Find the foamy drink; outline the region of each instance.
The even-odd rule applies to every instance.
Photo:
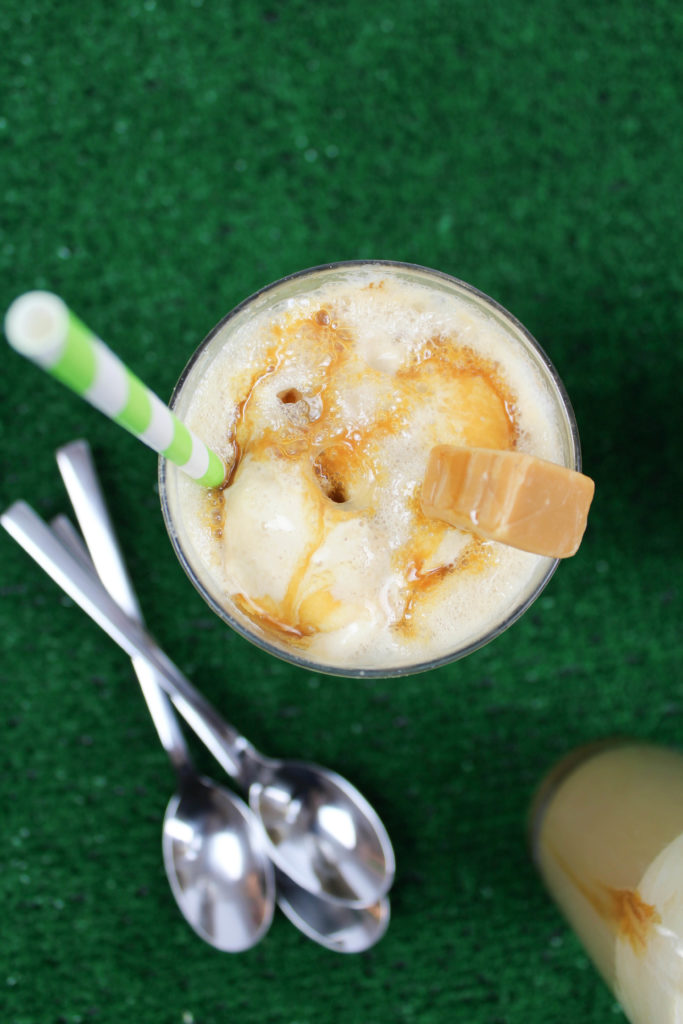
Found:
[[[209,334],[184,373],[171,402],[176,412],[231,467],[225,487],[207,491],[162,461],[161,490],[166,522],[177,553],[196,586],[218,614],[259,645],[292,661],[332,673],[389,675],[419,670],[467,653],[508,626],[541,590],[557,563],[427,518],[420,507],[420,490],[430,450],[438,443],[523,451],[578,470],[578,443],[571,409],[555,373],[537,344],[513,318],[484,295],[443,274],[397,263],[361,263],[318,268],[281,281],[243,303]]]
[[[550,891],[633,1024],[675,1024],[683,1019],[683,755],[676,751],[634,742],[596,746],[577,752],[555,769],[541,788],[533,813],[532,836],[534,859]]]

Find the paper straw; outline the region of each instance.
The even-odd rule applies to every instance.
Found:
[[[69,310],[63,300],[50,292],[34,291],[18,297],[9,308],[5,320],[5,334],[13,348],[34,362],[157,452],[175,464],[189,476],[206,487],[219,486],[225,480],[226,470],[222,459],[181,422],[169,408],[133,374],[107,346]]]

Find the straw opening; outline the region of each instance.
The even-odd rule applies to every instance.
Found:
[[[5,316],[5,332],[9,342],[20,353],[34,360],[50,361],[58,355],[67,337],[69,316],[67,307],[59,297],[51,293],[43,291],[34,291],[22,295],[13,302]]]

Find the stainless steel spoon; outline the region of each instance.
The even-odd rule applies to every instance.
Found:
[[[199,936],[221,951],[238,952],[251,948],[265,935],[272,921],[275,903],[275,878],[260,824],[246,804],[232,793],[197,773],[168,697],[157,685],[155,670],[144,660],[136,656],[132,662],[159,737],[177,773],[177,790],[167,806],[162,829],[162,852],[169,884],[183,916]],[[84,442],[82,447],[65,449],[57,455],[59,464],[90,551],[91,557],[71,522],[63,516],[53,521],[53,529],[67,548],[93,572],[96,568],[112,597],[133,618],[142,624],[141,612],[118,545],[94,471],[89,449]],[[87,478],[92,503],[86,508],[76,480]],[[99,496],[98,519],[93,513]]]
[[[278,905],[287,918],[308,938],[333,951],[343,953],[358,953],[366,951],[378,942],[386,932],[390,919],[390,903],[387,896],[367,907],[355,908],[333,903],[324,898],[315,896],[293,883],[276,870],[278,894]]]
[[[233,727],[224,721],[139,625],[127,617],[83,566],[74,566],[49,529],[24,502],[17,502],[1,517],[4,526],[83,609],[131,656],[141,655],[161,673],[158,682],[172,699],[176,708],[224,768],[248,794],[248,802],[265,827],[271,860],[280,870],[307,891],[351,907],[367,907],[382,898],[392,885],[396,865],[393,850],[385,828],[374,810],[356,788],[335,773],[317,765],[291,760],[277,760],[263,756]]]
[[[84,441],[75,441],[56,451],[57,461],[90,552],[90,556],[70,521],[62,516],[53,521],[53,529],[71,551],[92,570],[96,569],[111,595],[131,617],[142,623],[141,614],[99,483],[89,445]],[[368,907],[350,908],[328,902],[327,898],[312,896],[278,871],[278,904],[290,921],[312,940],[338,952],[360,952],[375,944],[387,929],[390,915],[389,901],[383,899]],[[134,658],[134,664],[159,735],[185,786],[197,778],[189,757],[189,753],[167,697],[159,688],[157,678],[146,662]],[[164,857],[171,886],[177,898],[186,874],[187,846],[178,842],[177,808],[183,806],[182,793],[169,805],[164,828]],[[235,798],[212,780],[202,779],[207,796],[214,793],[220,804]],[[181,908],[186,917],[197,907],[188,897]]]
[[[218,948],[234,951],[234,937],[228,940],[233,944],[227,947],[225,937],[234,934],[229,891],[220,903],[223,943],[215,942],[216,927],[207,935],[206,919],[215,917],[207,913],[206,900],[201,907],[193,898],[194,872],[186,871],[188,859],[192,863],[198,845],[222,832],[221,824],[234,810],[235,797],[216,782],[205,777],[199,779],[188,762],[175,766],[187,776],[181,779],[180,791],[170,802],[164,821],[163,840],[164,859],[171,888],[184,915],[199,934]],[[311,940],[333,951],[343,953],[359,953],[371,948],[384,934],[390,921],[390,904],[387,896],[368,907],[356,908],[330,901],[324,896],[315,896],[303,889],[281,872],[276,870],[277,881],[276,892],[278,905],[290,922]],[[62,516],[52,522],[52,529],[62,541],[87,564],[89,560],[79,548],[82,543],[71,523]],[[202,802],[211,813],[198,819],[192,800],[182,799],[193,781],[203,785]],[[222,879],[214,879],[213,856],[204,860],[204,873],[201,882],[204,893],[210,892]],[[183,840],[189,836],[186,822],[190,818],[194,831],[190,851]],[[219,839],[214,845],[214,858],[222,858],[226,855]],[[249,808],[237,801],[251,818],[252,827],[257,820]],[[228,868],[229,878],[234,878],[234,868]]]
[[[393,849],[375,812],[353,786],[331,771],[301,762],[271,760],[260,755],[246,739],[224,721],[158,646],[153,638],[119,608],[96,577],[63,545],[50,528],[25,501],[16,501],[0,518],[2,525],[67,594],[130,656],[140,656],[156,670],[158,681],[179,712],[228,774],[247,788],[251,807],[261,818],[269,838],[269,854],[275,865],[305,890],[349,906],[368,906],[384,896],[394,877]]]

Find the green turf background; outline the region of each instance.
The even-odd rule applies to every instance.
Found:
[[[375,804],[391,833],[398,859],[391,928],[379,946],[362,957],[342,957],[313,946],[280,917],[261,946],[241,956],[220,955],[200,942],[182,921],[169,894],[160,857],[160,822],[174,782],[126,660],[4,534],[0,539],[0,1019],[9,1024],[213,1024],[393,1024],[399,1022],[482,1024],[601,1024],[623,1018],[545,893],[526,857],[523,822],[532,789],[551,763],[573,745],[619,731],[669,744],[682,742],[680,489],[680,425],[683,317],[681,64],[683,18],[674,0],[575,1],[481,0],[229,0],[6,0],[0,11],[0,306],[30,287],[57,290],[161,396],[168,396],[189,352],[234,303],[283,274],[324,262],[367,257],[421,262],[472,282],[515,313],[547,349],[568,387],[580,425],[586,470],[598,483],[590,526],[580,553],[561,568],[533,609],[502,638],[464,661],[423,676],[392,681],[333,680],[293,669],[252,648],[213,619],[174,560],[158,511],[155,456],[6,347],[0,375],[0,502],[26,497],[47,517],[68,510],[52,450],[78,435],[90,438],[149,624],[167,651],[220,709],[266,752],[317,759],[350,777]]]

